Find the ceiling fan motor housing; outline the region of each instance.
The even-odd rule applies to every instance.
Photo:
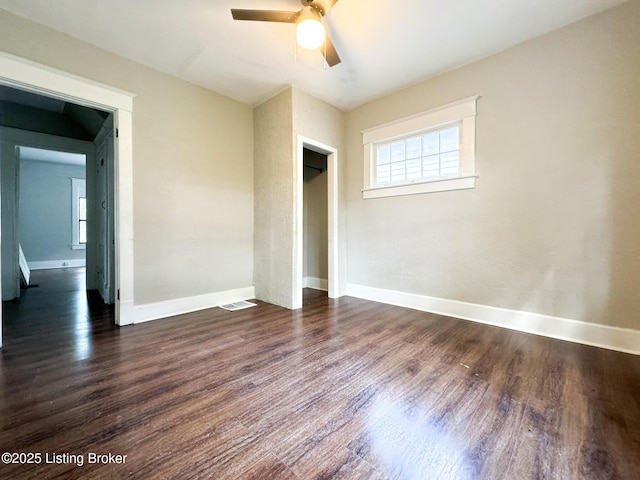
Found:
[[[301,3],[306,7],[310,7],[318,12],[322,18],[325,14],[325,11],[323,7],[322,3],[319,2],[315,0],[301,0]],[[301,12],[302,14],[302,9]]]

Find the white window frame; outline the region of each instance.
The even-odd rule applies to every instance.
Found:
[[[478,97],[477,95],[441,107],[362,131],[364,152],[364,187],[362,191],[363,199],[446,191],[475,188],[477,176],[475,166],[475,129],[476,107]],[[375,148],[376,144],[388,142],[397,139],[408,137],[439,128],[456,122],[460,122],[460,155],[459,174],[455,176],[430,179],[421,179],[404,183],[375,185],[375,172],[376,167]]]
[[[80,243],[79,220],[79,198],[83,197],[86,198],[86,180],[79,178],[71,178],[72,194],[72,206],[71,210],[72,218],[72,240],[71,249],[75,250],[86,249],[86,243]]]

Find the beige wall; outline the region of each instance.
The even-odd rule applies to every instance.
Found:
[[[253,140],[251,107],[124,59],[67,36],[0,10],[0,50],[134,93],[133,130],[134,236],[134,300],[137,305],[252,286],[253,259]]]
[[[257,298],[272,303],[291,308],[293,304],[294,262],[294,231],[295,213],[293,200],[295,187],[294,160],[294,145],[292,119],[292,90],[288,89],[254,109],[255,167],[255,181],[254,185],[255,199],[254,209],[255,215],[254,240],[254,283]]]
[[[348,168],[348,275],[349,283],[630,328],[640,328],[635,312],[640,311],[640,216],[637,209],[640,202],[640,83],[640,2],[634,1],[355,109],[347,114]],[[474,190],[362,200],[363,168],[361,130],[451,102],[479,93],[476,142],[478,182]]]
[[[308,94],[297,88],[292,88],[293,104],[293,127],[296,134],[339,149],[343,146],[344,140],[344,113],[337,108],[313,96]]]

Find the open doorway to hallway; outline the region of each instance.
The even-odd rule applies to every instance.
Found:
[[[17,170],[18,224],[17,235],[19,248],[29,271],[44,269],[86,266],[87,227],[88,217],[86,183],[86,155],[82,153],[73,153],[29,147],[17,147],[16,153],[18,160]],[[21,270],[21,283],[29,284],[27,277]]]
[[[111,124],[115,130],[113,171],[114,175],[114,208],[112,214],[114,229],[114,259],[113,263],[115,282],[114,289],[116,293],[114,320],[117,325],[134,324],[133,267],[134,263],[133,242],[133,104],[134,94],[62,71],[15,56],[0,51],[0,84],[35,94],[43,94],[48,97],[107,112],[112,116]],[[0,158],[4,155],[4,146],[0,139]],[[0,315],[0,333],[2,320]]]
[[[114,173],[114,119],[111,113],[7,86],[0,86],[0,152],[2,183],[2,298],[5,302],[20,298],[26,287],[35,285],[36,271],[65,268],[76,268],[74,277],[83,276],[82,294],[96,290],[106,305],[115,302]],[[27,281],[18,262],[22,252],[25,266],[33,268],[33,275]]]

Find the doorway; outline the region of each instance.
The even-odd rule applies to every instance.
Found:
[[[2,298],[8,300],[18,297],[20,283],[29,284],[22,273],[18,276],[15,264],[15,249],[30,270],[61,268],[85,267],[87,273],[84,288],[89,291],[96,290],[107,305],[115,303],[115,264],[113,118],[109,113],[99,120],[95,130],[90,132],[93,142],[62,138],[31,131],[17,133],[5,125],[0,133],[5,141],[11,143],[20,142],[20,146],[16,146],[15,191],[16,205],[11,204],[15,195],[3,193],[4,210],[3,229],[11,233],[12,215],[16,216],[17,227],[12,235],[5,236],[2,269],[4,275]],[[10,172],[2,171],[3,181],[8,186]],[[3,166],[9,165],[12,160],[8,152],[3,160]],[[8,103],[0,101],[0,108]]]
[[[20,258],[24,258],[28,271],[61,268],[86,267],[86,253],[88,242],[88,220],[86,177],[86,154],[19,146],[16,150],[17,161],[16,182],[18,204],[16,210],[18,226],[16,236]],[[29,279],[21,272],[21,282],[25,287],[29,287]],[[3,269],[11,268],[7,262],[3,262]],[[8,300],[7,295],[3,295],[3,300]],[[3,100],[0,109],[6,104]]]
[[[321,165],[326,160],[326,185],[326,288],[329,298],[339,298],[340,290],[338,268],[338,153],[336,148],[308,138],[298,136],[297,143],[297,184],[295,204],[297,213],[296,248],[294,271],[293,302],[293,308],[301,308],[303,301],[303,290],[305,283],[305,268],[304,189],[305,151],[307,151],[307,157],[314,156]]]
[[[303,155],[303,288],[312,288],[317,290],[328,291],[328,206],[327,155],[304,148]]]
[[[73,270],[74,285],[81,279],[82,285],[77,294],[97,292],[91,298],[111,305],[114,301],[113,282],[110,273],[114,271],[113,184],[113,115],[108,112],[5,86],[0,86],[0,139],[2,143],[2,233],[2,301],[19,301],[30,287],[39,287],[37,279],[47,272]],[[39,296],[30,290],[30,299],[50,300],[59,306],[51,296]],[[73,301],[79,305],[79,297]]]
[[[115,323],[119,325],[133,324],[134,313],[133,308],[133,180],[132,163],[133,149],[132,138],[133,126],[132,122],[133,94],[116,89],[5,53],[0,53],[0,84],[33,93],[40,94],[56,99],[72,102],[78,105],[101,109],[112,113],[115,133],[114,158],[114,233],[114,248],[115,310]],[[7,232],[2,232],[3,239]]]

